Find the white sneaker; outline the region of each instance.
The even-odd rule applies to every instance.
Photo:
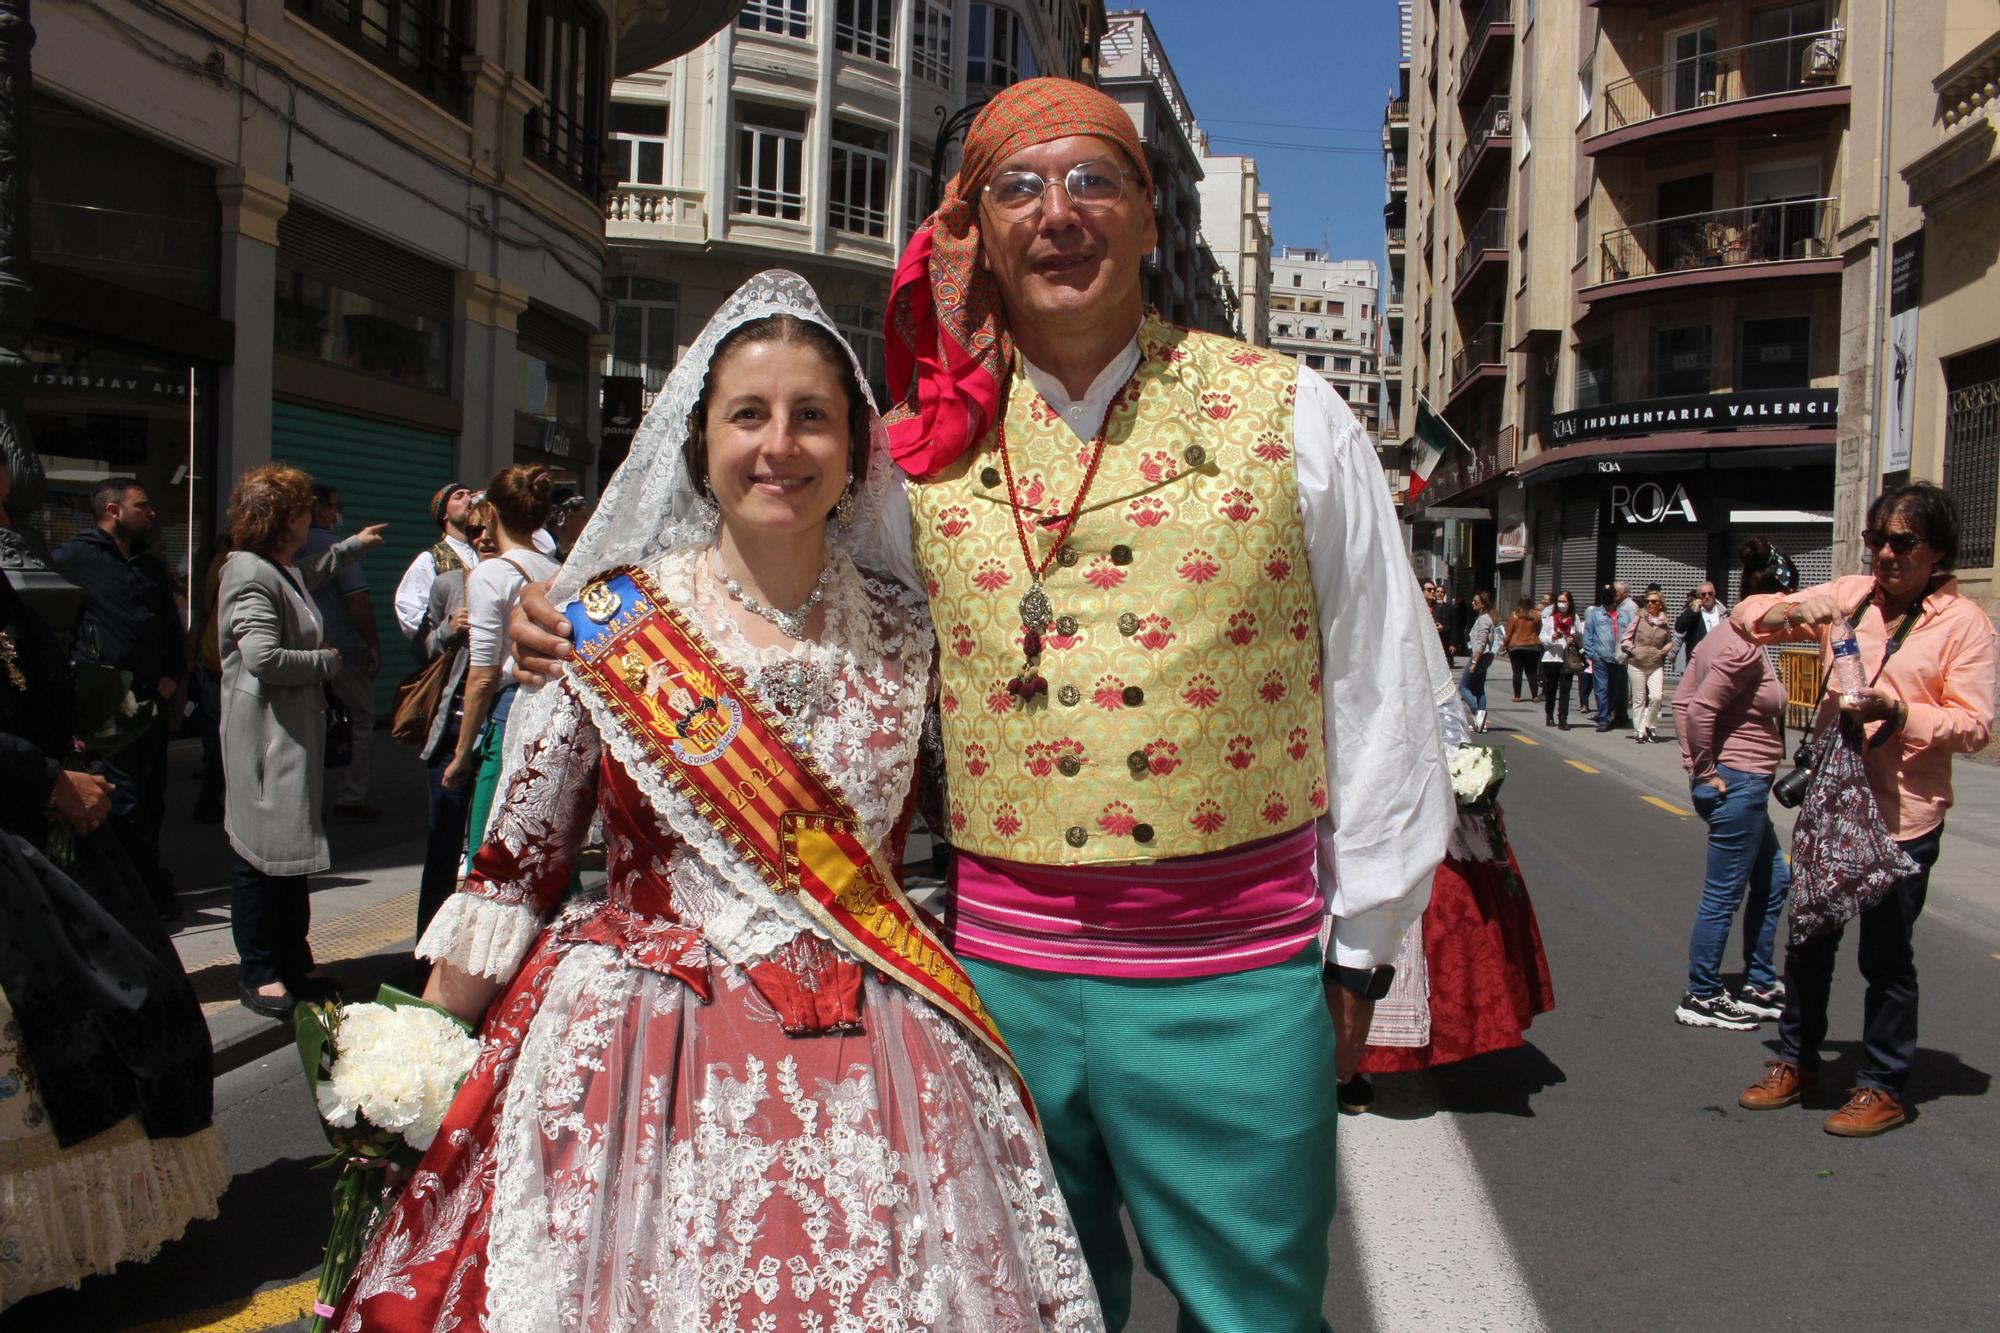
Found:
[[[1710,997],[1696,997],[1690,992],[1685,993],[1674,1015],[1676,1022],[1684,1026],[1716,1028],[1739,1031],[1755,1030],[1759,1025],[1759,1019],[1748,1012],[1726,991]]]
[[[1488,711],[1483,709],[1476,712],[1474,722],[1475,730],[1482,733],[1488,730],[1487,725]]]

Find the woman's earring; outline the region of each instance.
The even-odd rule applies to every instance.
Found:
[[[855,511],[855,502],[852,479],[850,479],[835,507],[835,520],[844,525],[852,522]]]
[[[704,490],[697,492],[696,508],[699,521],[706,527],[719,527],[720,519],[720,508],[712,493]]]

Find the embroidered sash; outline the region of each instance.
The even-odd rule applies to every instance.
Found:
[[[569,664],[571,678],[605,704],[642,744],[661,775],[772,885],[793,896],[811,916],[854,954],[959,1023],[1005,1063],[1033,1114],[1017,1065],[962,966],[917,913],[877,849],[868,843],[859,818],[804,748],[785,735],[782,719],[768,711],[737,670],[719,658],[696,627],[661,595],[643,572],[629,566],[598,577],[564,610],[574,628],[576,651]]]

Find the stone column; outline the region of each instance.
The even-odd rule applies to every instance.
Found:
[[[289,188],[280,180],[244,167],[229,167],[217,173],[222,215],[220,283],[220,312],[235,324],[234,358],[220,369],[219,386],[216,494],[225,496],[245,470],[271,462],[272,401],[278,223],[289,206]]]
[[[455,281],[458,315],[455,331],[463,422],[457,455],[457,474],[469,484],[478,485],[514,461],[514,411],[517,319],[530,300],[527,291],[490,274],[461,270]]]

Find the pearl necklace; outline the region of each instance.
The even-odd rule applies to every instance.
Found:
[[[802,605],[790,611],[764,606],[753,597],[745,593],[739,580],[727,574],[726,569],[717,571],[726,594],[746,610],[772,623],[789,638],[805,639],[805,624],[812,611],[822,600],[833,574],[833,557],[830,551],[827,561],[820,572],[810,595]],[[720,551],[714,551],[712,555],[715,562],[720,565]]]

